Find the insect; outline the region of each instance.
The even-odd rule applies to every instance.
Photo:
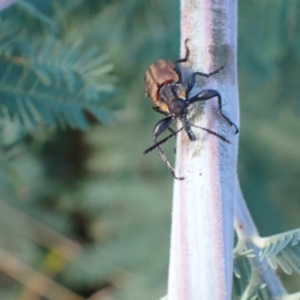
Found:
[[[147,96],[151,98],[154,110],[167,116],[158,122],[154,128],[153,135],[154,145],[143,152],[144,155],[156,148],[160,156],[175,179],[185,179],[182,177],[177,177],[174,170],[160,146],[163,143],[183,129],[185,130],[190,140],[195,141],[196,137],[190,126],[193,126],[204,130],[216,136],[226,142],[230,143],[226,138],[208,129],[190,124],[187,118],[188,108],[194,103],[200,101],[205,101],[217,97],[218,101],[218,111],[221,117],[231,126],[235,128],[235,135],[239,132],[238,128],[222,111],[222,101],[221,96],[218,91],[211,89],[206,89],[193,96],[189,95],[195,85],[197,76],[209,77],[216,74],[225,67],[222,67],[210,73],[194,72],[188,78],[186,88],[183,84],[182,75],[179,64],[189,61],[190,51],[187,45],[188,39],[185,42],[186,53],[184,57],[173,62],[166,60],[159,60],[150,65],[145,75],[145,84]],[[178,118],[180,120],[183,127],[175,131],[170,127],[171,123]],[[170,135],[158,142],[158,137],[167,129],[171,131]]]

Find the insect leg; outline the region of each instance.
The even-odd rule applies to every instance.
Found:
[[[161,144],[165,142],[166,141],[173,136],[175,136],[176,139],[176,134],[180,131],[176,131],[176,132],[170,127],[168,127],[168,130],[173,134],[169,136],[170,137],[164,139],[165,141],[163,142],[162,142],[163,140],[158,143]],[[166,111],[161,110],[159,106],[154,106],[153,109],[157,112],[165,115],[169,115],[166,112]],[[146,150],[147,151],[146,154],[147,153],[151,151],[152,150],[156,148],[154,146],[153,149],[149,149],[153,147],[150,147],[150,148]],[[176,153],[176,147],[174,150],[174,153]],[[149,150],[148,152],[147,150]],[[145,154],[145,152],[143,153]]]
[[[189,121],[188,122],[187,118],[185,114],[184,116],[180,117],[180,119],[185,130],[188,136],[191,141],[195,141],[196,139],[196,137],[194,133],[191,128]]]
[[[186,53],[184,58],[176,60],[175,63],[176,64],[184,62],[187,62],[190,55],[190,51],[187,45],[187,44],[189,40],[190,39],[186,39],[185,42]]]
[[[201,92],[194,96],[189,99],[188,100],[187,106],[188,106],[193,103],[199,101],[204,101],[209,100],[215,97],[219,98],[218,99],[218,109],[219,113],[223,119],[225,119],[229,125],[235,128],[235,133],[236,135],[239,131],[238,127],[225,115],[223,114],[222,109],[222,102],[221,95],[215,90],[209,89],[208,89],[201,91]]]
[[[199,126],[191,124],[192,127],[200,128],[201,129],[208,132],[209,133],[217,137],[227,143],[231,145],[231,142],[223,136],[209,129]]]
[[[187,87],[186,92],[188,96],[189,94],[190,90],[191,91],[195,84],[196,78],[196,76],[202,76],[207,78],[218,73],[223,69],[224,69],[224,66],[222,66],[222,67],[210,73],[196,72],[192,73],[188,79]]]
[[[182,73],[179,67],[179,63],[187,62],[190,55],[190,51],[187,44],[189,40],[190,39],[186,39],[185,41],[185,45],[186,53],[184,58],[176,60],[174,64],[174,68],[179,77],[179,82],[182,82]]]
[[[182,177],[176,177],[174,169],[169,162],[166,156],[162,150],[158,141],[157,140],[160,134],[162,134],[170,125],[173,121],[173,119],[171,116],[162,120],[157,123],[154,129],[153,136],[154,144],[157,144],[156,148],[161,158],[166,165],[169,170],[175,179],[181,179],[179,180],[185,179]]]
[[[175,136],[176,138],[176,136],[183,128],[182,126],[180,129],[176,131],[172,130],[173,132],[169,135],[155,144],[148,148],[143,152],[144,155],[150,152],[156,148],[160,145],[161,145],[171,138],[171,137]],[[168,129],[170,129],[169,127]]]

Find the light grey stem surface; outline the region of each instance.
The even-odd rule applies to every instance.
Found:
[[[16,0],[0,0],[0,11],[4,9],[14,3]]]
[[[217,108],[217,98],[189,107],[191,123],[207,128],[223,135],[231,141],[232,145],[227,144],[223,141],[204,131],[193,129],[198,139],[194,142],[190,142],[185,132],[180,133],[177,140],[176,175],[186,177],[183,181],[175,180],[173,202],[171,244],[169,274],[168,299],[173,300],[227,300],[231,299],[233,239],[233,217],[236,182],[237,151],[238,135],[234,135],[235,130],[219,116]],[[239,126],[239,116],[236,65],[236,41],[237,5],[236,0],[222,0],[218,1],[206,0],[181,0],[182,58],[184,54],[184,40],[189,37],[190,57],[190,72],[198,71],[208,73],[222,66],[226,66],[220,73],[207,79],[204,86],[197,82],[197,87],[192,91],[195,93],[206,88],[215,89],[222,95],[224,108],[223,113]]]

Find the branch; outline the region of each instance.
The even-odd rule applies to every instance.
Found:
[[[0,267],[1,271],[25,285],[30,289],[34,291],[38,294],[50,300],[64,299],[65,300],[85,300],[82,297],[67,289],[55,282],[50,278],[32,269],[28,266],[23,263],[15,257],[4,250],[0,250]],[[26,277],[31,276],[35,280],[28,281]]]
[[[5,203],[5,201],[0,201],[0,222],[6,226],[15,230],[26,237],[31,239],[41,245],[53,251],[68,261],[72,261],[76,257],[77,257],[82,250],[81,246],[77,243],[67,238],[41,223],[35,220],[29,216],[19,210],[14,209],[13,207]],[[11,216],[15,216],[12,219]]]
[[[221,134],[230,140],[233,145],[228,145],[214,136],[195,131],[198,139],[194,142],[190,142],[184,132],[179,133],[177,141],[176,174],[187,178],[182,181],[175,181],[174,190],[172,222],[171,251],[169,275],[168,299],[177,300],[190,300],[205,299],[216,300],[231,299],[232,272],[233,226],[233,218],[237,157],[237,148],[238,138],[234,135],[234,131],[220,116],[217,112],[217,100],[211,100],[202,105],[196,105],[190,109],[192,123]],[[186,38],[190,39],[189,45],[191,52],[190,61],[193,72],[198,71],[208,73],[225,65],[224,70],[206,80],[206,88],[215,88],[221,95],[226,104],[224,112],[234,123],[238,125],[238,102],[236,64],[236,37],[237,5],[236,1],[190,0],[182,0],[181,4],[182,28],[182,50]]]
[[[253,274],[258,272],[260,279],[267,287],[268,291],[271,295],[271,299],[281,299],[282,296],[287,294],[279,279],[275,271],[269,264],[266,258],[262,258],[260,255],[261,248],[257,246],[261,239],[255,226],[247,207],[240,188],[238,180],[237,179],[236,186],[236,194],[235,213],[234,217],[235,221],[235,228],[239,239],[239,243],[244,243],[248,249],[253,249],[253,258],[250,259],[251,268]]]

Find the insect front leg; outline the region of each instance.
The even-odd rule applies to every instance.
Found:
[[[157,123],[154,129],[153,136],[154,143],[158,145],[157,146],[156,148],[161,158],[166,165],[169,170],[175,179],[183,180],[185,178],[181,177],[176,177],[174,169],[171,165],[166,156],[159,145],[157,140],[159,136],[160,135],[170,126],[173,121],[173,119],[171,116],[162,120]]]
[[[164,115],[168,115],[170,114],[166,113],[167,112],[163,110],[158,106],[153,106],[153,110],[154,110],[159,113]],[[177,132],[176,132],[170,127],[168,127],[168,129],[175,137],[176,139],[176,136]]]

